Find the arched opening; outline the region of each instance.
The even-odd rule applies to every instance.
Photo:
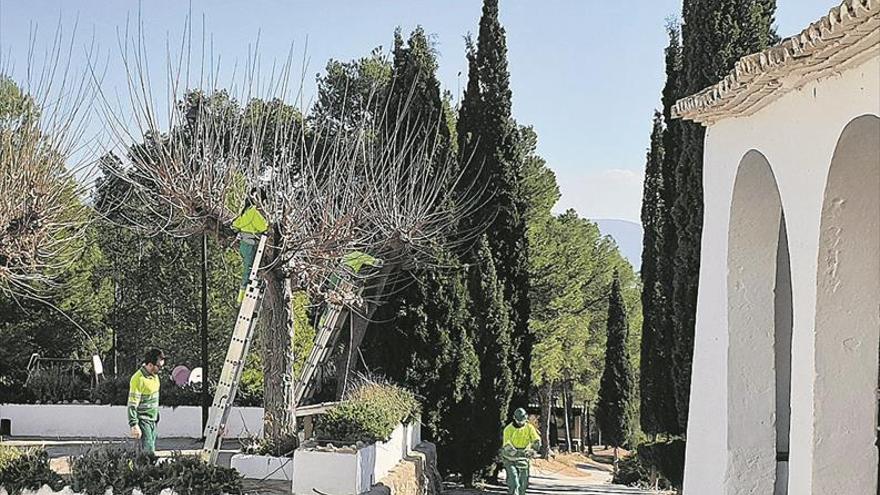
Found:
[[[728,441],[727,494],[771,493],[782,495],[787,494],[790,402],[792,307],[789,257],[784,214],[775,178],[768,162],[761,153],[751,150],[743,157],[738,168],[731,207],[728,246],[728,322],[729,340],[727,370],[728,380]]]
[[[826,185],[822,212],[819,242],[815,331],[814,435],[813,493],[873,493],[877,490],[878,454],[875,443],[877,434],[878,347],[880,343],[880,117],[866,115],[853,120],[843,129],[833,156]]]

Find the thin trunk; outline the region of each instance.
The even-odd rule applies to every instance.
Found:
[[[592,435],[591,428],[592,430],[591,417],[591,410],[589,402],[585,402],[585,408],[587,424],[586,430],[587,446],[587,452],[589,456],[594,455],[593,448]]]
[[[272,271],[267,276],[262,312],[262,324],[264,352],[264,435],[270,439],[278,439],[296,432],[295,409],[293,402],[293,391],[294,379],[292,375],[293,355],[292,344],[294,328],[294,321],[292,307],[292,293],[289,279],[278,271]]]
[[[208,288],[207,281],[208,263],[207,252],[208,248],[207,239],[207,233],[203,233],[201,247],[201,338],[201,357],[203,378],[201,398],[202,398],[202,432],[206,428],[208,420],[208,415],[211,402],[209,382],[208,343],[208,317],[207,294]]]
[[[618,459],[619,461],[618,447],[614,445],[614,453],[613,458],[614,456],[613,464],[614,474],[617,475],[618,473]]]
[[[551,402],[552,398],[553,387],[551,382],[545,381],[541,387],[539,393],[541,401],[541,419],[540,424],[541,444],[541,456],[545,459],[549,459],[550,445],[550,429],[552,410]]]
[[[569,382],[564,382],[562,389],[563,409],[566,438],[567,451],[572,452],[572,439],[570,423],[569,419],[570,415],[570,399],[568,395]]]

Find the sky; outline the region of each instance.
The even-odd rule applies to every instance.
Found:
[[[576,209],[581,216],[639,221],[643,169],[652,116],[664,82],[663,49],[666,43],[665,19],[680,15],[681,0],[635,0],[627,2],[588,0],[501,0],[500,17],[506,30],[514,116],[520,124],[533,125],[539,137],[538,151],[555,172],[563,195],[555,210]],[[67,34],[74,31],[72,65],[85,66],[85,47],[95,42],[106,70],[102,83],[107,93],[124,89],[125,79],[119,56],[119,31],[141,21],[146,35],[148,60],[152,67],[164,67],[167,43],[178,46],[189,14],[200,40],[202,27],[226,70],[245,61],[257,38],[265,72],[270,70],[272,60],[284,60],[293,47],[294,74],[305,74],[304,100],[314,94],[314,79],[329,59],[348,60],[368,55],[374,47],[390,48],[394,28],[400,26],[406,34],[419,24],[432,35],[439,53],[439,80],[458,99],[467,82],[464,35],[477,32],[482,2],[478,0],[271,1],[267,0],[192,2],[165,0],[142,2],[82,0],[0,0],[0,67],[13,67],[13,74],[22,75],[31,38],[37,48],[49,46],[59,22]],[[836,5],[834,0],[777,0],[776,31],[783,37],[795,34]]]

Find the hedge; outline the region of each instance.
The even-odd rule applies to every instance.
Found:
[[[18,495],[24,490],[36,491],[44,485],[47,485],[54,490],[60,490],[62,485],[62,478],[50,469],[47,451],[40,449],[21,449],[14,447],[0,445],[0,486],[4,487],[10,495]]]

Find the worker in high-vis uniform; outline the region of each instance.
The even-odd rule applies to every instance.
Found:
[[[509,495],[524,495],[528,487],[529,479],[530,459],[536,456],[541,447],[540,435],[537,430],[528,420],[526,410],[519,408],[514,411],[513,421],[504,428],[501,452],[502,461],[505,469],[506,479]]]
[[[254,203],[249,195],[245,200],[240,215],[233,221],[232,226],[238,233],[237,237],[239,241],[239,251],[242,257],[243,269],[237,301],[239,304],[243,301],[248,283],[250,273],[253,265],[260,236],[268,230],[268,222]]]
[[[159,396],[160,382],[158,374],[164,365],[165,357],[161,350],[151,349],[146,352],[142,366],[131,377],[127,404],[128,420],[132,437],[140,441],[140,446],[143,451],[150,453],[155,451],[157,435],[157,425],[159,421]]]

